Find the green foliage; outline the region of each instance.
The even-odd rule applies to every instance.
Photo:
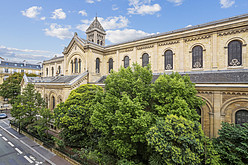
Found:
[[[30,124],[34,123],[37,119],[36,115],[38,115],[39,110],[45,108],[46,104],[39,92],[35,91],[34,86],[33,84],[28,84],[26,88],[25,87],[22,94],[17,96],[13,105],[12,104],[13,107],[11,111],[11,114],[15,121],[16,122],[23,125],[25,127]]]
[[[187,119],[194,121],[198,121],[200,117],[197,113],[196,108],[197,107],[201,107],[203,104],[203,100],[196,96],[197,92],[194,85],[190,80],[189,76],[183,76],[183,77],[177,73],[173,73],[170,75],[165,75],[167,74],[162,75],[157,79],[153,85],[152,92],[152,97],[154,101],[154,108],[155,112],[159,117],[163,116],[164,117],[169,114],[173,114],[179,116],[181,116]]]
[[[97,143],[96,141],[98,134],[91,124],[89,120],[92,114],[92,110],[89,108],[94,104],[93,101],[97,92],[102,92],[102,88],[98,86],[94,85],[86,84],[87,85],[82,85],[76,89],[71,92],[68,98],[65,102],[60,104],[54,109],[55,119],[55,123],[61,130],[60,135],[64,141],[66,145],[71,146],[79,147],[83,147],[92,146]]]
[[[238,125],[226,123],[222,122],[222,127],[219,131],[219,137],[213,140],[215,148],[220,155],[221,159],[221,164],[225,164],[227,165],[232,164],[243,165],[247,164],[248,160],[248,124]]]
[[[157,153],[153,155],[150,159],[150,164],[201,164],[205,161],[204,159],[205,155],[204,144],[206,140],[200,125],[198,122],[194,122],[186,119],[182,117],[183,116],[178,117],[174,115],[168,115],[166,118],[157,120],[156,125],[150,128],[149,132],[146,135],[149,146],[150,144],[154,148]],[[210,157],[216,160],[215,164],[218,164],[218,156],[212,155]],[[209,164],[205,162],[204,164]]]
[[[13,104],[14,103],[14,99],[21,93],[21,88],[20,84],[24,73],[15,73],[11,75],[0,85],[0,96],[2,96],[4,98],[8,98],[9,102],[9,103]],[[27,74],[27,76],[37,77],[36,76],[38,75],[32,74]]]
[[[142,156],[145,161],[146,147],[145,134],[153,121],[152,113],[150,112],[150,93],[152,74],[149,66],[144,68],[138,65],[134,65],[133,71],[129,66],[127,69],[121,68],[119,72],[112,72],[105,81],[105,93],[97,96],[98,101],[92,108],[94,110],[91,121],[95,128],[99,129],[102,134],[101,140],[99,142],[99,147],[101,148],[101,152],[110,154],[122,158],[130,159],[133,157]]]

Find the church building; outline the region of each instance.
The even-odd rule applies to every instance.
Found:
[[[248,14],[244,14],[238,16],[171,31],[117,44],[109,45],[105,45],[105,40],[106,32],[96,17],[89,27],[86,31],[87,39],[82,39],[76,32],[68,45],[63,51],[63,56],[53,58],[43,62],[42,77],[24,77],[21,86],[25,87],[27,83],[31,83],[35,84],[36,89],[40,92],[47,102],[50,109],[54,109],[59,102],[64,102],[68,97],[71,91],[83,84],[93,83],[104,87],[104,80],[111,70],[117,71],[121,66],[127,67],[136,62],[143,66],[151,64],[154,82],[158,76],[165,73],[178,72],[182,75],[188,74],[195,85],[199,96],[207,103],[197,111],[201,116],[201,121],[202,127],[206,135],[210,137],[216,137],[221,126],[221,122],[226,122],[240,124],[248,122],[248,52],[247,48],[248,36]]]

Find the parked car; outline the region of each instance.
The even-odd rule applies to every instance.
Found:
[[[8,118],[6,117],[8,116],[4,113],[0,113],[0,119]]]

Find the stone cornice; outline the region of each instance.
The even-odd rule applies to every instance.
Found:
[[[222,92],[223,95],[239,95],[243,96],[243,95],[247,96],[248,94],[248,92],[235,92],[229,91],[231,92]]]
[[[137,50],[147,49],[152,48],[154,47],[153,43],[152,45],[146,45],[137,47]]]
[[[238,29],[234,29],[226,31],[218,32],[218,36],[224,36],[233,34],[242,33],[248,31],[248,25],[247,27]]]
[[[175,44],[180,43],[177,39],[176,41],[170,41],[158,43],[158,46],[162,46]]]
[[[209,34],[207,35],[199,36],[195,36],[188,38],[184,39],[184,42],[188,42],[197,40],[206,39],[210,38],[212,36]]]
[[[127,49],[123,49],[119,51],[121,53],[133,51],[133,48],[129,48]]]

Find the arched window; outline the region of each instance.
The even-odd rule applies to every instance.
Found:
[[[200,116],[199,123],[201,123],[201,111],[200,107],[197,107],[196,110],[198,115]]]
[[[96,58],[96,73],[100,73],[100,59],[98,58]]]
[[[236,40],[235,41],[231,41],[228,45],[228,66],[238,66],[242,65],[242,43],[240,41]]]
[[[52,78],[54,75],[54,68],[52,67],[51,69],[52,73]]]
[[[73,59],[71,62],[71,71],[73,74]]]
[[[146,53],[142,55],[142,67],[144,67],[148,65],[149,63],[149,55]]]
[[[192,68],[203,68],[203,48],[200,46],[195,46],[192,50]]]
[[[58,66],[58,74],[62,73],[61,72],[61,66]]]
[[[56,108],[55,107],[55,98],[56,97],[52,96],[52,109]]]
[[[129,65],[129,58],[130,57],[126,56],[124,58],[124,68],[127,68]]]
[[[113,68],[113,59],[111,57],[109,60],[109,74],[110,72]]]
[[[101,40],[100,45],[102,45],[102,41]]]
[[[46,68],[46,75],[48,78],[48,68]]]
[[[100,43],[98,39],[97,42],[98,45]]]
[[[75,63],[75,73],[78,73],[78,59],[76,57],[74,61]]]
[[[245,123],[248,123],[248,111],[246,110],[240,110],[236,112],[235,117],[235,124],[237,124],[241,125]]]
[[[164,54],[164,61],[165,67],[164,65],[165,69],[166,70],[172,70],[173,68],[173,52],[171,50],[167,50]]]
[[[79,59],[79,73],[81,73],[81,59]]]

